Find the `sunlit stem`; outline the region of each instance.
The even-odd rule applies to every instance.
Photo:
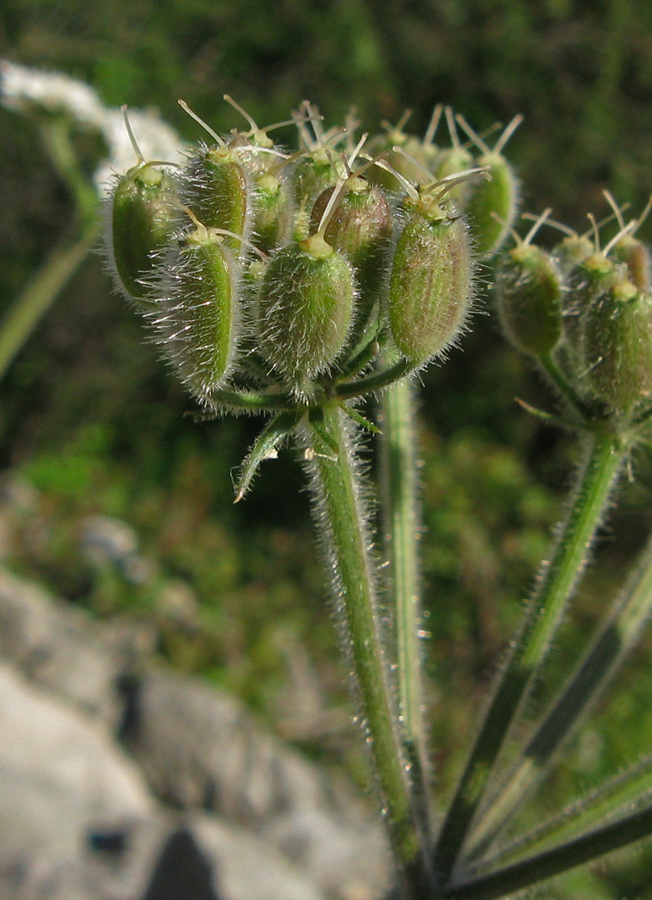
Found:
[[[553,636],[560,622],[568,599],[574,589],[587,560],[595,534],[602,520],[626,453],[619,439],[614,435],[591,437],[591,446],[583,464],[567,515],[559,528],[549,559],[540,575],[537,588],[526,609],[522,625],[513,644],[443,825],[435,853],[436,870],[439,877],[448,880],[459,857],[473,819],[483,798],[495,765],[514,719],[535,682]]]
[[[347,418],[337,406],[325,406],[318,419],[314,415],[306,440],[306,452],[315,500],[315,517],[332,570],[333,587],[343,620],[344,649],[353,666],[356,692],[385,815],[385,819],[398,862],[403,873],[406,894],[415,899],[424,895],[431,883],[428,870],[426,836],[420,833],[419,816],[411,801],[410,770],[406,763],[396,726],[396,713],[388,680],[389,662],[380,630],[382,621],[378,607],[374,566],[370,553],[370,538],[357,467],[351,444],[352,427]]]
[[[412,386],[407,378],[394,383],[381,397],[381,439],[382,459],[381,498],[384,517],[384,539],[391,583],[390,603],[395,616],[397,655],[397,681],[401,727],[400,731],[408,758],[415,771],[412,780],[416,803],[421,807],[424,823],[428,821],[428,793],[425,781],[428,771],[423,714],[423,662],[421,646],[422,625],[420,608],[417,545],[420,524],[416,506],[416,470]]]
[[[497,837],[516,809],[539,783],[548,770],[555,753],[578,725],[587,708],[604,690],[620,664],[636,642],[652,611],[652,539],[646,547],[625,589],[615,603],[588,650],[560,694],[536,729],[512,771],[500,790],[490,800],[471,836],[471,851],[481,850]]]

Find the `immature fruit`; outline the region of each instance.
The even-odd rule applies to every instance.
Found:
[[[157,339],[192,393],[202,401],[209,400],[211,392],[224,384],[231,372],[239,323],[236,276],[237,268],[222,236],[202,225],[197,225],[194,229],[180,238],[178,248],[168,254],[160,278],[163,297],[160,301],[160,309],[151,317],[157,333]]]
[[[149,163],[141,162],[132,168],[119,180],[112,199],[111,222],[111,249],[116,271],[122,288],[133,299],[146,302],[152,291],[148,281],[155,267],[157,258],[167,243],[175,226],[174,187],[172,180],[165,171]]]
[[[539,357],[548,355],[557,345],[562,335],[562,278],[550,255],[536,246],[521,242],[505,256],[497,273],[496,288],[500,320],[507,337],[520,351]]]
[[[391,331],[396,347],[403,356],[416,367],[437,356],[454,341],[467,317],[471,303],[472,259],[467,225],[462,217],[443,216],[432,220],[418,211],[412,211],[397,242],[390,280],[388,315]]]
[[[613,257],[626,265],[630,279],[640,291],[649,291],[652,287],[650,253],[649,249],[638,239],[634,235],[624,234],[614,245],[612,249]]]
[[[508,235],[516,217],[519,196],[518,183],[511,166],[501,151],[522,120],[522,116],[517,116],[506,128],[491,150],[460,116],[456,118],[458,122],[482,152],[476,161],[476,166],[488,169],[488,179],[475,182],[465,205],[475,243],[475,249],[479,254],[487,256],[495,254],[500,248]]]
[[[293,207],[290,197],[287,183],[282,179],[271,173],[265,173],[257,176],[254,182],[252,238],[257,248],[267,253],[285,241],[289,236]]]
[[[619,279],[610,290],[597,297],[587,313],[584,323],[582,344],[583,366],[593,393],[609,405],[620,418],[630,414],[634,405],[652,394],[652,296],[646,292],[639,291],[633,283],[626,279]]]
[[[492,153],[480,156],[477,160],[477,166],[489,168],[490,179],[479,181],[473,186],[465,207],[469,218],[477,252],[481,255],[493,255],[499,250],[508,235],[516,217],[519,193],[517,180],[510,165],[502,155]]]
[[[183,173],[181,195],[184,203],[207,228],[223,229],[240,236],[246,236],[250,206],[250,193],[249,180],[244,166],[230,148],[218,146],[213,148],[204,147],[192,157]],[[235,238],[226,237],[226,244],[240,254],[243,244]]]
[[[572,357],[577,358],[579,354],[585,316],[588,310],[597,299],[610,291],[616,282],[621,279],[624,268],[623,264],[617,265],[613,259],[598,251],[591,254],[573,269],[567,281],[567,288],[565,292],[562,311],[564,334],[567,347]]]
[[[576,268],[595,253],[595,246],[592,240],[584,235],[570,234],[561,241],[553,250],[552,254],[555,262],[560,272],[564,278],[568,277]]]
[[[386,283],[393,228],[393,218],[389,205],[381,188],[368,182],[364,177],[349,176],[346,193],[339,200],[325,230],[324,237],[329,244],[343,253],[354,267],[359,294],[357,316],[360,321],[366,321],[375,302],[380,296]],[[331,187],[323,191],[313,207],[310,224],[311,232],[317,232],[321,219],[335,188]]]
[[[345,256],[316,235],[278,251],[269,263],[261,288],[258,311],[259,348],[273,367],[286,378],[292,387],[299,392],[309,390],[308,380],[326,370],[334,362],[346,339],[353,313],[355,293],[352,269]]]

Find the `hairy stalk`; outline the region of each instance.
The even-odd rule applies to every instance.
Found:
[[[403,876],[406,895],[416,898],[429,887],[425,836],[420,833],[418,818],[410,800],[409,770],[404,763],[395,724],[396,719],[387,678],[388,666],[379,627],[380,619],[365,507],[351,443],[352,427],[342,411],[334,406],[326,406],[318,426],[312,421],[307,439],[306,457],[309,461],[315,502],[315,519],[320,529],[332,571],[335,594],[342,618],[344,648],[353,666],[356,692],[360,705],[368,744],[374,764],[376,782],[382,799],[387,826]]]
[[[101,225],[97,220],[87,221],[81,232],[78,226],[74,226],[50,254],[43,265],[22,291],[0,325],[0,379],[4,376],[8,368],[31,334],[39,321],[83,262],[100,233]]]
[[[436,873],[445,883],[453,870],[499,754],[515,717],[533,685],[552,637],[562,617],[567,599],[573,590],[586,563],[594,536],[601,522],[625,455],[625,450],[616,435],[594,436],[565,519],[556,537],[551,555],[540,576],[536,590],[526,609],[523,623],[516,637],[489,706],[443,825],[435,853]]]
[[[336,385],[336,396],[341,399],[348,399],[382,390],[393,384],[414,369],[414,365],[407,361],[400,361],[387,369],[353,381]]]
[[[426,780],[428,769],[423,713],[422,654],[420,644],[421,631],[417,547],[418,530],[420,526],[416,506],[414,428],[412,387],[408,379],[403,379],[390,387],[381,398],[382,431],[381,436],[381,495],[384,518],[384,535],[390,570],[392,608],[395,612],[397,659],[397,678],[401,732],[407,758],[412,764],[415,799],[421,808],[424,821],[428,821],[428,793]]]
[[[516,765],[500,789],[489,801],[484,812],[470,838],[472,853],[483,852],[497,837],[517,808],[539,783],[547,772],[555,753],[576,727],[590,704],[595,701],[604,690],[620,664],[637,640],[652,611],[652,538],[644,550],[624,590],[616,601],[598,633],[568,682],[535,731]]]
[[[652,798],[652,757],[648,757],[635,766],[607,782],[528,833],[509,844],[487,859],[480,861],[479,866],[494,866],[507,860],[523,856],[526,851],[533,852],[576,836],[581,832],[634,805],[648,804]]]
[[[534,885],[628,845],[650,835],[652,831],[652,806],[623,817],[618,820],[537,855],[472,880],[451,886],[442,894],[434,895],[431,900],[493,900]]]
[[[539,360],[551,380],[561,393],[584,418],[590,418],[587,408],[575,390],[560,370],[550,353],[539,357]]]

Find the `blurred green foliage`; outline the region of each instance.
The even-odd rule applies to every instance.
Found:
[[[367,128],[413,109],[410,127],[422,133],[436,102],[450,103],[479,130],[523,112],[526,120],[509,149],[523,182],[524,206],[534,212],[552,204],[556,218],[583,230],[586,211],[603,212],[601,188],[639,209],[652,189],[652,6],[627,0],[322,0],[4,0],[0,8],[0,58],[66,73],[90,82],[108,105],[153,106],[190,141],[202,136],[175,101],[181,96],[219,132],[242,124],[220,95],[230,93],[262,124],[282,120],[306,97],[320,106],[328,125],[341,122],[352,105]],[[0,466],[21,472],[39,491],[38,506],[9,562],[99,615],[119,614],[153,625],[159,653],[188,670],[199,671],[232,688],[281,729],[278,692],[287,686],[287,647],[306,647],[335,708],[347,706],[311,534],[300,470],[289,451],[267,464],[246,502],[233,507],[230,475],[260,425],[256,419],[195,423],[190,403],[142,338],[140,325],[110,289],[98,258],[91,257],[33,335],[3,382],[0,400]],[[558,512],[574,450],[571,440],[529,417],[513,403],[516,395],[545,406],[548,390],[499,336],[493,318],[478,314],[461,352],[425,373],[421,404],[424,579],[432,661],[433,738],[442,785],[450,787],[477,710]],[[53,245],[73,208],[29,121],[0,109],[0,311],[7,306]],[[620,702],[600,705],[547,797],[551,806],[574,790],[573,785],[617,769],[649,747],[649,677],[643,651],[619,680]],[[79,522],[95,513],[123,518],[135,528],[158,575],[140,588],[111,569],[93,567],[79,552]],[[613,530],[631,542],[603,545],[592,585],[599,596],[610,590],[650,521],[648,491],[633,485]],[[644,897],[650,855],[639,854],[634,864],[609,863],[596,874],[572,874],[554,896]],[[597,616],[587,589],[562,641],[550,678],[553,685],[577,655],[578,641]],[[199,603],[198,619],[185,632],[165,610],[165,591],[177,581],[190,585]],[[324,732],[308,742],[315,753],[334,744]],[[491,298],[481,289],[480,310],[491,311]],[[84,135],[78,135],[78,152],[85,158]]]

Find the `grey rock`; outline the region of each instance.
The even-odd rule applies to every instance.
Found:
[[[104,640],[82,612],[55,602],[45,591],[0,569],[0,656],[12,661],[22,672],[57,695],[70,701],[84,711],[97,716],[112,725],[117,725],[122,715],[121,702],[115,688],[115,679],[125,663],[122,654]]]
[[[112,827],[154,815],[155,806],[135,765],[113,744],[110,735],[85,720],[83,716],[28,683],[4,663],[0,668],[0,732],[4,735],[0,745],[0,897],[40,899],[45,898],[92,898],[82,860],[86,834],[99,822]]]
[[[320,887],[331,896],[363,898],[376,896],[388,886],[389,854],[383,831],[370,817],[349,785],[338,781],[265,732],[237,701],[193,680],[170,673],[151,673],[132,686],[125,740],[157,795],[168,803],[182,808],[211,810],[230,821],[246,826],[267,840],[300,868],[310,872]]]

